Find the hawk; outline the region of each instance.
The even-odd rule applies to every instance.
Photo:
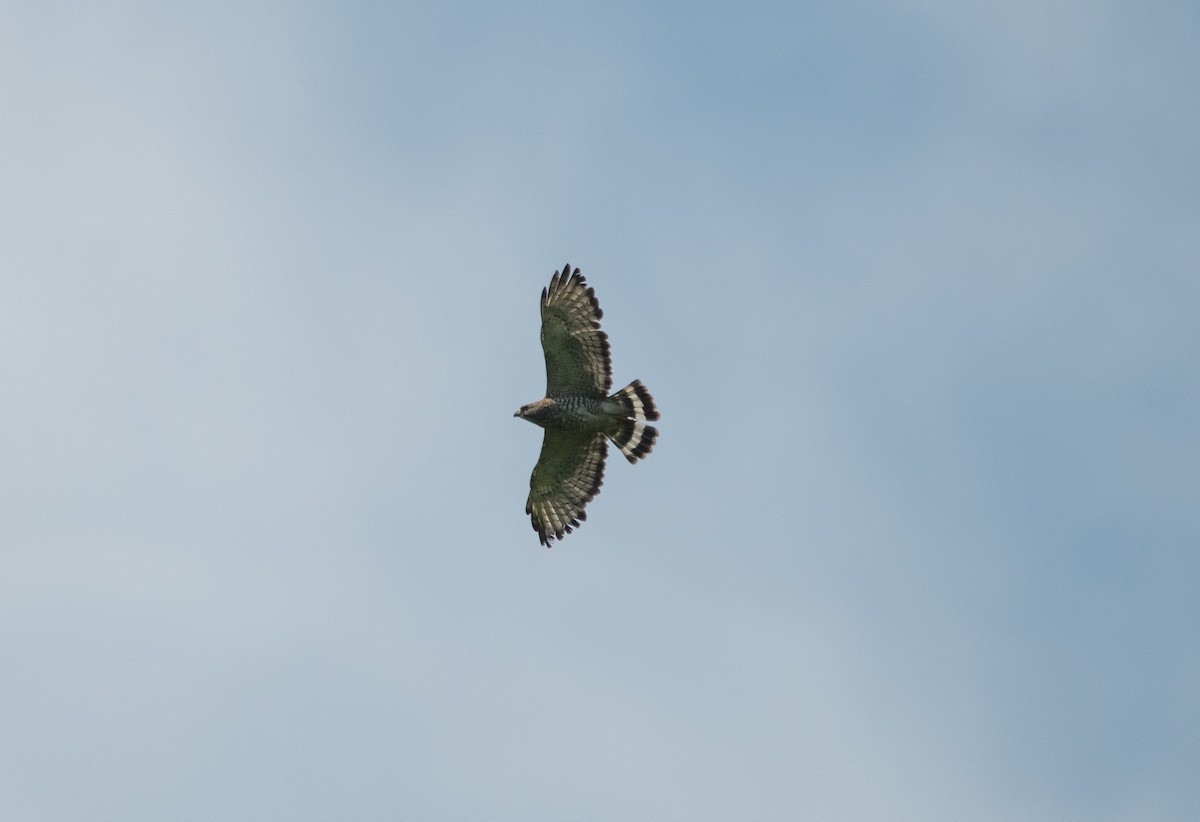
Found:
[[[612,374],[610,347],[606,333],[600,330],[601,311],[593,288],[588,286],[579,269],[565,265],[561,272],[556,271],[541,297],[541,341],[545,357],[547,377],[546,397],[521,408],[513,414],[544,428],[543,446],[531,477],[526,510],[542,544],[548,547],[586,520],[585,506],[600,492],[607,453],[607,439],[612,441],[631,464],[650,453],[659,432],[645,422],[659,420],[659,413],[647,388],[637,379],[611,396]]]

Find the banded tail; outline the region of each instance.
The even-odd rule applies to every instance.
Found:
[[[617,430],[608,432],[608,436],[630,463],[634,463],[650,453],[659,433],[656,428],[646,424],[647,420],[654,421],[659,419],[659,413],[651,395],[639,379],[633,382],[610,397],[610,401],[618,405],[615,413],[624,418],[619,420]]]

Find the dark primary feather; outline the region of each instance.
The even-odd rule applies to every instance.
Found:
[[[572,273],[568,263],[561,272],[556,272],[548,288],[543,290],[541,305],[541,340],[545,357],[547,376],[546,396],[576,395],[598,397],[606,396],[612,385],[611,350],[607,334],[600,329],[601,310],[593,288],[589,287],[577,267]]]
[[[530,515],[533,529],[538,532],[540,541],[548,546],[552,540],[561,538],[586,519],[585,507],[599,492],[602,484],[607,450],[605,434],[596,432],[583,432],[546,429],[542,449],[530,480],[530,491],[525,512]]]

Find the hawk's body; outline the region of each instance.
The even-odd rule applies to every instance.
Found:
[[[573,273],[569,265],[554,275],[541,300],[541,339],[546,360],[547,380],[546,398],[521,408],[516,414],[546,429],[541,454],[532,474],[526,510],[544,546],[570,532],[586,518],[585,505],[600,492],[607,449],[607,438],[612,440],[632,464],[649,453],[657,437],[657,429],[644,423],[660,418],[651,395],[638,380],[610,396],[612,367],[608,337],[600,328],[601,311],[594,293],[576,268]]]

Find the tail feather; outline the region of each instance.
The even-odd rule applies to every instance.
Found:
[[[627,415],[636,419],[643,419],[649,421],[655,421],[659,419],[659,414],[654,401],[649,391],[639,379],[634,381],[610,398],[620,403]]]
[[[629,419],[623,421],[622,426],[618,431],[609,434],[609,437],[630,463],[634,463],[649,454],[658,437],[658,430],[642,421]]]
[[[659,413],[651,395],[639,379],[633,382],[613,395],[611,399],[617,402],[626,418],[620,422],[620,428],[608,435],[630,463],[635,463],[650,452],[657,439],[658,431],[655,427],[646,424],[646,420],[653,421],[659,419]]]

